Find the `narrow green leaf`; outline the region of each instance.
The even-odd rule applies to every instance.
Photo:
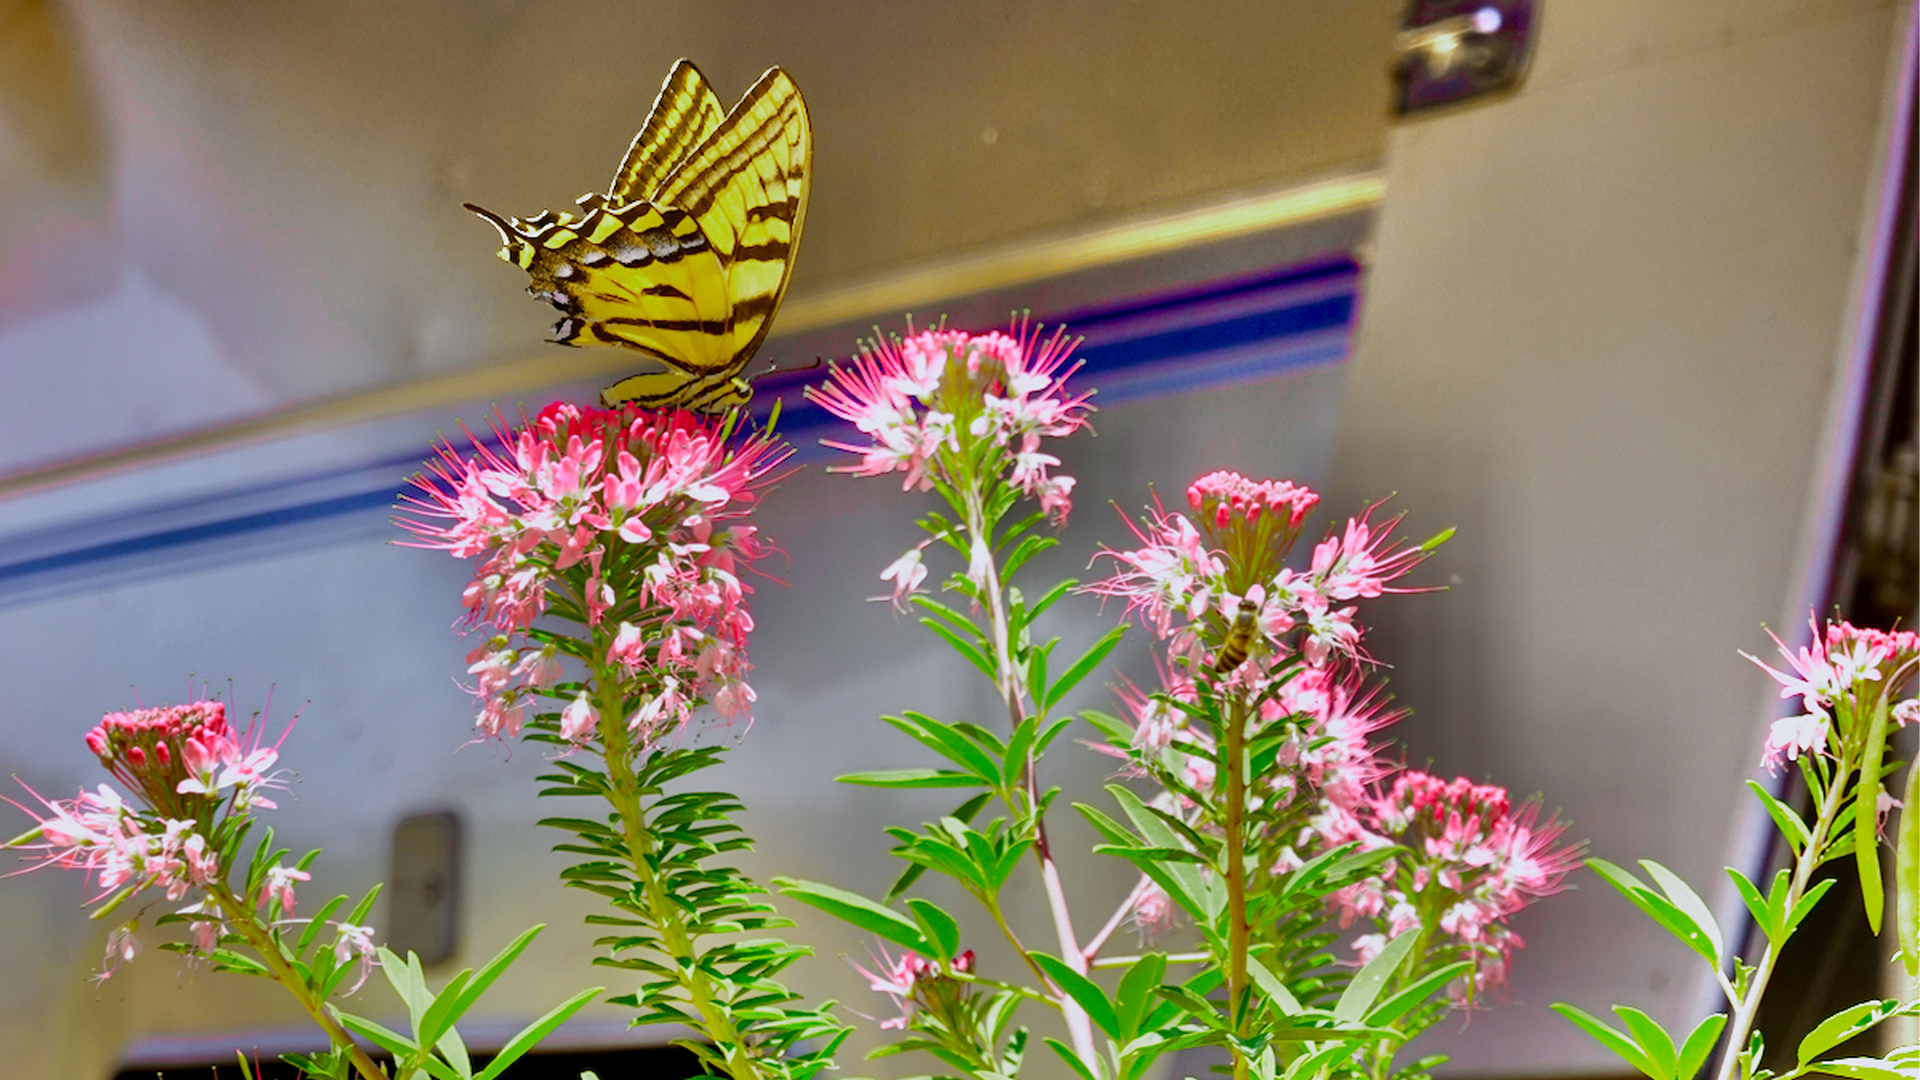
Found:
[[[1127,625],[1121,623],[1101,637],[1068,668],[1058,678],[1043,699],[1043,708],[1049,710],[1070,692],[1105,660],[1122,638]]]
[[[1767,898],[1762,896],[1752,882],[1736,868],[1726,866],[1725,871],[1732,880],[1754,920],[1769,940],[1777,944],[1781,944],[1780,920],[1785,914],[1774,910],[1769,906]]]
[[[959,951],[961,931],[956,919],[928,900],[915,897],[905,901],[927,942],[935,948],[929,955],[943,962],[950,961]]]
[[[1908,977],[1920,976],[1920,762],[1909,764],[1904,803],[1896,830],[1896,855],[1895,886],[1897,930]]]
[[[1586,864],[1647,914],[1711,963],[1718,964],[1718,954],[1712,943],[1694,921],[1669,901],[1641,883],[1633,874],[1603,859],[1590,857]]]
[[[1072,579],[1063,580],[1052,587],[1040,598],[1027,607],[1024,622],[1030,623],[1070,591],[1078,582]]]
[[[1876,1058],[1845,1058],[1818,1062],[1810,1070],[1811,1074],[1839,1077],[1849,1080],[1912,1080],[1913,1072],[1891,1062]]]
[[[890,903],[898,898],[924,874],[927,867],[918,863],[909,866],[891,886],[883,899],[884,903]],[[966,801],[949,816],[964,822],[971,822],[978,814],[994,797],[994,792],[988,791],[975,796]]]
[[[1785,934],[1791,934],[1810,912],[1817,903],[1833,886],[1835,879],[1825,878],[1810,887],[1786,918],[1784,928]]]
[[[1296,1015],[1303,1010],[1299,1001],[1262,961],[1258,956],[1250,955],[1247,959],[1248,973],[1256,985],[1271,1002],[1277,1015],[1284,1016]]]
[[[1549,1007],[1579,1027],[1593,1038],[1641,1073],[1656,1080],[1665,1080],[1654,1064],[1633,1040],[1600,1019],[1574,1006],[1563,1003],[1554,1003]]]
[[[1677,1063],[1677,1051],[1671,1038],[1661,1026],[1643,1011],[1629,1006],[1615,1005],[1612,1010],[1626,1023],[1629,1030],[1644,1052],[1660,1071],[1660,1080],[1673,1080]]]
[[[1063,1061],[1083,1080],[1096,1080],[1095,1074],[1091,1070],[1087,1064],[1082,1062],[1072,1050],[1056,1038],[1048,1037],[1043,1039],[1044,1043],[1056,1052]]]
[[[601,992],[603,988],[596,987],[583,991],[552,1009],[512,1037],[475,1080],[492,1080]]]
[[[372,1021],[335,1010],[336,1019],[350,1032],[361,1036],[399,1059],[417,1053],[417,1045],[403,1036]]]
[[[921,624],[934,632],[990,679],[997,680],[998,676],[993,662],[988,656],[976,643],[963,639],[953,630],[938,620],[930,618],[922,618]]]
[[[968,787],[982,786],[985,782],[976,777],[955,771],[920,768],[906,768],[865,771],[836,777],[837,782],[871,787],[905,789]]]
[[[1670,899],[1701,931],[1710,943],[1713,951],[1713,959],[1718,963],[1724,951],[1724,945],[1716,919],[1708,906],[1681,878],[1657,862],[1643,859],[1639,863],[1660,886]]]
[[[1715,1013],[1702,1020],[1685,1042],[1679,1052],[1674,1073],[1676,1080],[1693,1080],[1705,1063],[1727,1021],[1726,1013]]]
[[[1887,1016],[1893,1006],[1892,1002],[1868,1001],[1854,1006],[1832,1015],[1812,1029],[1799,1043],[1796,1053],[1797,1065],[1803,1069],[1820,1055],[1875,1025]]]
[[[782,893],[835,916],[924,956],[931,955],[936,951],[911,919],[862,896],[823,884],[796,879],[776,878],[774,883]]]
[[[1756,781],[1749,779],[1747,783],[1750,789],[1761,802],[1789,843],[1796,856],[1803,852],[1810,837],[1808,828],[1795,811],[1776,798],[1762,785]]]
[[[447,1011],[447,1022],[448,1027],[467,1012],[478,999],[545,927],[545,924],[535,924],[519,935],[479,969],[472,979],[460,988],[454,1001]]]
[[[1141,1021],[1155,998],[1154,990],[1161,984],[1166,970],[1166,958],[1164,954],[1150,953],[1143,956],[1127,970],[1120,980],[1115,997],[1115,1010],[1122,1041],[1132,1042],[1139,1032]]]
[[[1029,957],[1057,986],[1084,1009],[1094,1024],[1110,1037],[1117,1039],[1121,1038],[1119,1022],[1112,1004],[1101,989],[1083,974],[1074,970],[1063,961],[1046,953],[1030,952]]]
[[[1417,930],[1408,930],[1395,937],[1355,975],[1335,1005],[1333,1015],[1340,1024],[1348,1024],[1360,1020],[1373,1005],[1388,981],[1399,968],[1414,945],[1419,934]]]
[[[1882,693],[1877,699],[1871,718],[1861,763],[1855,804],[1854,849],[1864,909],[1871,931],[1878,936],[1883,921],[1885,902],[1878,846],[1879,837],[1878,798],[1881,792],[1881,764],[1885,753],[1889,711],[1889,695]]]
[[[1027,650],[1026,674],[1027,690],[1033,699],[1044,703],[1049,700],[1048,687],[1048,647],[1031,646]],[[1049,646],[1057,642],[1057,638]]]
[[[1474,965],[1467,961],[1459,961],[1436,970],[1385,999],[1363,1019],[1369,1027],[1386,1027],[1425,1002],[1454,979],[1472,971]]]
[[[999,776],[999,764],[978,745],[947,724],[920,713],[908,711],[897,717],[887,716],[882,719],[989,784],[993,783]]]

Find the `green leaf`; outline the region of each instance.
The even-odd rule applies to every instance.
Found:
[[[1048,590],[1048,592],[1028,606],[1024,614],[1023,624],[1030,623],[1070,591],[1078,582],[1068,578],[1058,583]]]
[[[1563,1003],[1553,1003],[1550,1007],[1643,1074],[1656,1080],[1667,1080],[1656,1066],[1632,1039],[1600,1019],[1574,1006]]]
[[[1817,903],[1834,884],[1835,878],[1826,878],[1812,885],[1788,915],[1785,924],[1785,934],[1791,934],[1810,912]]]
[[[1254,983],[1272,1003],[1275,1013],[1282,1016],[1296,1015],[1302,1011],[1301,1003],[1257,956],[1249,955],[1247,959],[1247,970]]]
[[[601,992],[603,988],[597,987],[583,991],[552,1009],[510,1039],[483,1071],[475,1080],[492,1080]]]
[[[1035,646],[1027,648],[1026,678],[1028,691],[1035,699],[1043,702],[1048,700],[1048,653],[1053,644],[1058,643],[1056,639],[1045,647]]]
[[[962,735],[951,726],[920,713],[908,711],[900,717],[887,716],[882,719],[989,784],[993,783],[999,776],[999,765],[975,743]]]
[[[774,883],[782,893],[855,925],[924,956],[932,955],[936,951],[911,919],[859,895],[819,883],[795,879],[775,878]]]
[[[998,676],[994,663],[976,643],[963,639],[960,635],[940,621],[932,618],[922,618],[921,624],[934,632],[990,679],[997,680]]]
[[[1099,639],[1068,668],[1060,676],[1049,689],[1042,702],[1043,710],[1049,710],[1063,698],[1101,664],[1119,643],[1126,628],[1125,623],[1115,627]]]
[[[1087,1064],[1083,1063],[1071,1049],[1055,1038],[1047,1037],[1042,1041],[1057,1053],[1063,1061],[1083,1080],[1097,1080]]]
[[[1785,913],[1771,907],[1767,898],[1762,896],[1754,884],[1736,868],[1726,866],[1725,871],[1734,883],[1755,922],[1771,942],[1779,945],[1783,936],[1781,922]]]
[[[959,950],[961,931],[957,921],[948,913],[929,901],[917,898],[908,898],[905,902],[923,933],[927,942],[934,947],[929,955],[943,962],[952,960]]]
[[[884,903],[890,903],[899,897],[925,873],[927,866],[915,862],[907,868],[891,886],[883,899]],[[994,797],[994,793],[990,791],[973,796],[965,802],[950,816],[963,822],[971,822],[978,814]]]
[[[1681,878],[1657,862],[1643,859],[1639,863],[1661,887],[1676,907],[1689,917],[1711,944],[1713,959],[1718,964],[1724,951],[1724,945],[1716,919],[1708,906]]]
[[[535,924],[519,935],[479,969],[477,973],[454,993],[452,1003],[446,1006],[445,1019],[435,1023],[445,1031],[450,1030],[453,1023],[470,1009],[492,984],[519,956],[536,936],[544,930],[545,924]],[[433,1045],[439,1045],[439,1033],[435,1033]],[[450,982],[448,990],[454,989]],[[443,992],[442,998],[449,996]]]
[[[1894,888],[1898,937],[1903,951],[1903,961],[1909,977],[1920,976],[1920,763],[1911,763],[1908,768],[1904,803],[1896,830],[1896,863]]]
[[[1473,970],[1473,962],[1459,961],[1435,970],[1389,997],[1365,1017],[1365,1023],[1371,1027],[1386,1027],[1423,1003],[1454,979]]]
[[[1638,907],[1708,961],[1717,965],[1719,961],[1714,942],[1694,920],[1665,898],[1653,892],[1629,872],[1603,859],[1589,858],[1586,863]]]
[[[336,1010],[335,1017],[349,1032],[359,1035],[390,1053],[397,1059],[412,1055],[418,1051],[417,1045],[403,1036],[372,1021]]]
[[[1801,1041],[1796,1051],[1797,1065],[1803,1069],[1820,1055],[1877,1024],[1889,1014],[1894,1006],[1893,1002],[1869,1001],[1851,1007],[1829,1017],[1810,1031]]]
[[[1063,961],[1045,953],[1031,951],[1028,956],[1056,985],[1084,1009],[1093,1023],[1109,1036],[1116,1039],[1121,1038],[1119,1021],[1112,1004],[1101,989],[1084,975],[1074,970]]]
[[[1810,838],[1808,828],[1796,812],[1776,798],[1762,784],[1750,779],[1746,783],[1763,805],[1789,843],[1796,857],[1804,850]]]
[[[836,777],[837,782],[872,787],[906,789],[968,787],[983,786],[984,782],[976,777],[955,771],[920,768],[906,768],[865,771]]]
[[[1164,978],[1166,967],[1165,954],[1151,953],[1143,956],[1130,967],[1120,980],[1115,997],[1115,1009],[1122,1040],[1130,1042],[1139,1032],[1141,1021],[1155,1000],[1155,990]]]
[[[1671,1039],[1662,1026],[1641,1010],[1629,1006],[1615,1005],[1612,1009],[1625,1023],[1639,1045],[1659,1070],[1661,1080],[1670,1080],[1674,1077],[1677,1064],[1677,1051]]]
[[[1687,1039],[1679,1052],[1674,1073],[1676,1080],[1693,1080],[1705,1063],[1727,1021],[1726,1013],[1715,1013],[1702,1020]]]
[[[1414,945],[1419,934],[1418,930],[1407,930],[1394,938],[1355,975],[1335,1005],[1333,1015],[1340,1024],[1347,1024],[1360,1020],[1372,1006],[1390,978],[1399,968]]]
[[[1885,903],[1878,848],[1879,833],[1878,797],[1881,792],[1881,763],[1885,754],[1889,709],[1888,694],[1878,695],[1872,715],[1860,767],[1859,784],[1855,799],[1854,846],[1864,909],[1871,930],[1877,937],[1883,920]]]
[[[1885,1060],[1876,1058],[1848,1058],[1822,1061],[1815,1064],[1811,1070],[1813,1074],[1840,1077],[1850,1080],[1912,1080],[1913,1073]]]

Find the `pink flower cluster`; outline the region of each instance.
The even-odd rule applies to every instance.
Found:
[[[225,702],[209,701],[107,714],[85,738],[88,746],[110,772],[133,791],[137,806],[105,782],[68,800],[47,800],[35,794],[45,813],[22,807],[36,821],[36,828],[16,845],[39,853],[39,865],[81,870],[98,883],[96,902],[116,893],[131,895],[152,887],[162,888],[168,902],[177,903],[195,889],[208,893],[177,912],[187,917],[199,951],[208,954],[227,931],[224,916],[208,891],[224,888],[230,868],[222,864],[220,842],[254,807],[274,807],[260,792],[281,785],[271,768],[278,758],[278,746],[260,747],[256,728],[237,733],[227,722]],[[310,879],[304,870],[278,863],[266,868],[257,902],[287,919],[294,913],[296,883]],[[139,951],[130,925],[110,935],[104,978]],[[369,938],[359,960],[370,964],[374,952]]]
[[[1870,706],[1882,693],[1893,697],[1911,677],[1920,658],[1920,636],[1911,631],[1886,631],[1856,627],[1844,621],[1830,622],[1823,633],[1810,619],[1811,643],[1795,651],[1773,637],[1789,671],[1777,670],[1749,654],[1741,653],[1781,685],[1781,699],[1799,698],[1804,712],[1774,722],[1761,760],[1770,766],[1797,759],[1801,753],[1837,756],[1848,733],[1833,729],[1837,706]],[[1890,718],[1900,726],[1920,719],[1920,701],[1910,697],[1890,705]]]
[[[549,691],[563,674],[552,645],[519,649],[512,643],[549,609],[586,626],[597,661],[618,666],[646,700],[627,722],[645,740],[687,720],[696,706],[709,701],[726,718],[746,713],[754,700],[745,648],[752,622],[741,572],[772,549],[745,519],[789,450],[767,434],[733,438],[729,424],[685,412],[652,412],[630,405],[606,411],[555,402],[517,430],[497,421],[502,450],[475,441],[471,458],[445,444],[406,502],[412,516],[400,519],[421,546],[484,559],[464,597],[472,620],[502,631],[467,657],[482,707],[475,723],[489,735],[516,735],[526,719],[527,697]],[[563,735],[578,742],[590,737],[599,722],[596,704],[582,692],[562,713]]]
[[[1360,815],[1331,825],[1325,839],[1332,843],[1359,842],[1368,849],[1397,844],[1399,850],[1381,875],[1351,886],[1334,895],[1343,927],[1362,917],[1378,924],[1383,932],[1363,936],[1354,943],[1362,961],[1372,958],[1390,937],[1425,926],[1435,927],[1477,965],[1471,981],[1455,987],[1455,1000],[1465,1003],[1504,983],[1512,952],[1525,944],[1505,921],[1535,899],[1560,891],[1565,877],[1581,860],[1581,845],[1556,845],[1567,826],[1558,820],[1539,821],[1539,805],[1529,802],[1515,809],[1505,788],[1458,779],[1447,781],[1420,771],[1405,771],[1371,800]]]
[[[899,1016],[881,1022],[882,1029],[904,1029],[910,1021],[915,1007],[935,1004],[935,999],[951,992],[954,980],[949,977],[953,973],[969,974],[974,970],[975,958],[974,950],[967,950],[954,957],[949,965],[906,951],[895,958],[882,947],[879,952],[875,972],[853,963],[854,970],[868,979],[872,990],[887,994],[901,1011]]]
[[[1008,457],[1009,482],[1061,523],[1070,511],[1074,477],[1055,472],[1060,459],[1041,450],[1041,438],[1062,438],[1086,425],[1087,394],[1069,395],[1064,382],[1080,365],[1068,362],[1076,342],[1057,329],[1048,339],[1023,322],[1004,332],[972,335],[950,330],[921,331],[899,340],[870,342],[846,366],[835,364],[821,390],[808,389],[808,396],[832,414],[853,424],[868,440],[863,443],[827,441],[828,446],[862,456],[860,464],[837,470],[865,477],[903,471],[903,489],[954,486],[955,470],[967,467],[969,448],[988,442]]]
[[[1369,521],[1372,507],[1316,547],[1309,567],[1304,572],[1281,565],[1318,498],[1311,490],[1282,481],[1251,482],[1232,472],[1215,472],[1189,488],[1189,504],[1203,523],[1204,532],[1184,515],[1153,507],[1143,523],[1128,522],[1142,546],[1131,550],[1103,552],[1116,562],[1116,572],[1087,591],[1126,600],[1128,615],[1138,612],[1161,638],[1171,638],[1171,653],[1194,669],[1219,667],[1218,649],[1230,635],[1246,604],[1255,616],[1255,637],[1246,661],[1234,666],[1230,677],[1248,687],[1260,687],[1299,655],[1313,669],[1323,669],[1332,661],[1365,659],[1350,599],[1378,597],[1429,554],[1425,547],[1394,547],[1391,533],[1399,518],[1378,526]],[[1324,671],[1301,684],[1300,693],[1324,693],[1335,678]]]

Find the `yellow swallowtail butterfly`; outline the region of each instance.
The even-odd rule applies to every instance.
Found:
[[[634,401],[648,408],[681,407],[712,413],[747,401],[751,389],[742,373],[765,337],[786,289],[806,210],[812,137],[803,98],[792,80],[778,66],[771,69],[727,112],[699,70],[684,58],[674,66],[608,191],[580,196],[578,213],[544,211],[525,222],[466,205],[497,228],[504,244],[498,255],[531,274],[528,292],[563,312],[553,329],[558,344],[607,344],[633,349],[659,363],[660,369],[626,378],[601,392],[605,405]]]

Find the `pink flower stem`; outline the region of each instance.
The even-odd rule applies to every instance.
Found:
[[[325,1032],[335,1050],[347,1052],[355,1070],[365,1080],[386,1080],[386,1074],[358,1044],[354,1042],[327,1009],[325,1003],[314,996],[304,980],[292,969],[278,941],[258,922],[254,910],[231,892],[223,882],[215,882],[206,890],[220,908],[230,926],[235,927],[278,982],[294,997],[301,1007]]]
[[[1088,962],[1077,941],[1057,864],[1052,854],[1043,815],[1033,759],[1029,751],[1023,781],[1034,829],[1035,849],[1062,959],[1074,972],[1085,975]],[[997,562],[991,555],[986,561],[983,588],[987,601],[1000,690],[1014,729],[1026,720],[1024,682],[1012,655],[1010,629]],[[1059,1002],[1075,1053],[1092,1069],[1100,1059],[1094,1043],[1090,1017],[1069,994],[1060,993]],[[981,493],[976,483],[964,487],[966,527],[973,541],[991,547],[991,528],[986,519]]]
[[[1095,961],[1101,949],[1129,913],[1141,895],[1152,882],[1143,874],[1141,879],[1118,907],[1104,926],[1082,949],[1082,955],[1090,965]]]
[[[634,750],[628,729],[620,675],[612,664],[589,663],[600,715],[599,726],[612,794],[610,800],[621,822],[629,864],[641,886],[642,897],[678,981],[701,1018],[704,1033],[725,1054],[727,1074],[735,1080],[759,1080],[760,1071],[706,973],[686,927],[683,910],[668,894],[650,860],[654,845],[646,823],[631,759]],[[593,656],[606,656],[612,637],[601,631],[594,632]]]

